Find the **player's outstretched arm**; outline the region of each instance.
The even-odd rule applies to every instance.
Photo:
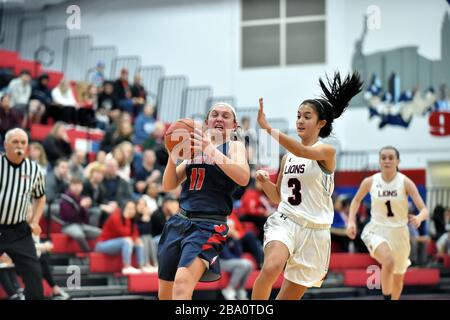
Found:
[[[359,208],[362,200],[370,190],[372,183],[372,177],[368,177],[363,180],[356,194],[352,200],[349,210],[349,215],[346,233],[349,238],[355,239],[357,233],[356,222],[356,215]]]
[[[267,121],[264,113],[263,104],[263,99],[260,97],[259,102],[258,123],[262,129],[266,130],[277,142],[285,148],[291,153],[298,157],[302,157],[307,158],[313,160],[322,161],[326,164],[326,168],[331,171],[334,171],[336,150],[332,145],[322,144],[318,146],[305,146],[295,139],[278,130],[271,127]]]

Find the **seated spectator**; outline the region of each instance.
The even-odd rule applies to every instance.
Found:
[[[62,227],[62,232],[68,235],[75,240],[76,240],[84,252],[90,252],[91,249],[88,243],[87,239],[96,239],[100,234],[101,230],[97,227],[89,225],[89,219],[87,210],[92,204],[92,200],[89,198],[83,198],[82,193],[83,185],[82,181],[72,177],[68,191],[61,196],[60,209],[60,218],[67,224]]]
[[[75,150],[72,154],[68,163],[69,169],[69,173],[71,177],[75,177],[80,180],[84,181],[85,180],[84,171],[84,165],[86,158],[86,152],[82,150]]]
[[[47,119],[46,115],[43,120],[42,117],[47,111],[53,103],[53,101],[50,88],[48,87],[49,79],[48,74],[42,74],[38,79],[37,83],[33,86],[31,95],[30,100],[30,110],[29,114],[31,118],[31,123],[40,123],[42,119],[43,123],[47,123]]]
[[[14,79],[9,83],[7,91],[11,98],[10,102],[11,104],[11,108],[15,108],[24,117],[27,113],[28,105],[31,94],[31,74],[29,70],[22,70],[17,78]]]
[[[98,96],[96,117],[97,127],[106,131],[111,122],[116,122],[119,118],[121,114],[119,104],[114,94],[114,89],[112,81],[105,81],[102,90]]]
[[[171,217],[179,212],[180,208],[178,199],[173,196],[169,193],[164,196],[161,205],[159,209],[153,213],[151,218],[152,234],[155,244],[158,244],[165,224]]]
[[[154,269],[151,270],[144,266],[144,261],[143,244],[139,237],[139,232],[134,220],[136,213],[136,204],[132,201],[127,201],[122,210],[118,209],[109,217],[104,226],[101,234],[96,245],[95,251],[111,255],[115,255],[121,253],[123,264],[122,274],[135,274],[143,272],[154,272]],[[137,259],[139,265],[139,269],[132,267],[132,254],[134,249]]]
[[[68,161],[64,158],[59,158],[56,162],[54,169],[48,173],[45,177],[46,191],[46,202],[51,203],[60,198],[61,194],[65,193],[67,191],[70,180],[69,170],[68,165]]]
[[[88,179],[84,182],[83,187],[82,196],[91,199],[92,204],[88,211],[90,224],[101,228],[106,220],[118,207],[117,202],[114,201],[108,202],[106,198],[106,191],[104,186],[102,183],[104,179],[105,167],[102,163],[97,163],[91,168],[87,177]]]
[[[247,281],[253,268],[252,263],[248,260],[242,257],[242,245],[239,239],[239,234],[234,225],[234,221],[229,219],[227,222],[229,229],[226,243],[220,255],[220,265],[222,271],[231,273],[229,282],[226,288],[222,289],[222,293],[226,300],[248,300],[248,296],[245,287]]]
[[[349,246],[350,240],[346,234],[346,229],[348,218],[351,198],[345,195],[340,195],[335,199],[334,204],[334,213],[333,222],[331,226],[331,240],[334,245],[334,251],[339,252],[349,252]]]
[[[263,248],[262,244],[257,237],[252,231],[246,231],[235,212],[233,211],[227,218],[232,221],[237,234],[238,238],[241,242],[243,251],[248,253],[252,255],[256,262],[257,268],[259,269],[263,266],[264,255]]]
[[[77,122],[77,110],[78,106],[73,92],[66,79],[62,79],[58,86],[52,90],[52,97],[54,104],[50,111],[50,115],[57,121],[63,121],[67,123],[76,124]]]
[[[11,109],[10,96],[6,94],[0,97],[0,148],[3,148],[3,143],[4,137],[7,131],[14,128],[19,127],[23,127],[25,123],[24,122],[24,116],[16,109]]]
[[[151,234],[152,229],[151,222],[151,217],[153,212],[148,208],[145,200],[142,196],[137,202],[136,207],[136,221],[139,232],[140,238],[143,244],[144,265],[148,270],[152,270],[157,271],[158,262],[157,259],[157,250],[153,238]]]
[[[241,199],[240,207],[238,210],[238,215],[241,222],[251,222],[255,227],[256,234],[261,243],[263,242],[263,235],[264,233],[263,228],[268,216],[275,210],[272,208],[268,199],[262,190],[261,183],[252,178],[249,184]]]
[[[134,76],[134,81],[132,86],[131,87],[131,92],[133,104],[133,111],[135,116],[141,113],[142,109],[146,102],[147,96],[147,92],[142,84],[142,78],[141,74],[137,73]]]
[[[5,253],[0,256],[0,284],[3,288],[7,295],[9,300],[25,300],[24,289],[20,287],[20,285],[17,278],[17,274],[15,270],[13,261]]]
[[[254,165],[256,159],[254,158],[256,150],[257,150],[257,140],[256,133],[255,129],[250,128],[250,118],[248,117],[242,117],[240,125],[241,125],[243,135],[245,144],[247,151],[247,157],[250,165]]]
[[[102,183],[106,191],[106,201],[110,203],[111,202],[116,202],[119,207],[123,207],[126,201],[133,199],[133,197],[131,185],[118,175],[118,171],[119,169],[117,161],[113,158],[111,158],[106,160],[106,166],[105,175],[104,179]]]
[[[90,127],[96,127],[95,118],[95,111],[97,108],[97,88],[95,85],[84,82],[77,82],[77,105],[79,106],[77,114],[77,124],[81,126]]]
[[[57,285],[52,275],[50,259],[49,254],[53,249],[53,244],[48,241],[44,242],[40,242],[39,236],[33,235],[33,238],[35,242],[37,254],[41,267],[43,278],[49,285],[52,291],[52,300],[67,300],[71,298],[69,294],[68,294]]]
[[[136,117],[134,127],[134,133],[133,142],[139,145],[143,145],[145,140],[150,137],[155,128],[156,121],[154,117],[154,106],[150,104],[146,104],[144,107],[142,112]]]
[[[144,189],[149,185],[154,182],[159,182],[162,176],[163,170],[156,162],[156,153],[152,150],[145,150],[142,157],[136,157],[134,163],[134,169],[135,191],[139,193],[143,193]]]
[[[37,142],[32,142],[31,144],[30,142],[29,153],[29,158],[34,161],[38,164],[40,168],[42,173],[43,173],[45,177],[47,175],[48,167],[48,162],[46,154],[44,149],[41,143]]]
[[[114,83],[114,93],[121,109],[121,110],[126,112],[133,116],[134,113],[132,95],[131,90],[128,79],[128,69],[123,68],[120,73],[120,77]]]
[[[108,153],[112,151],[114,147],[125,141],[132,142],[132,138],[133,130],[132,120],[129,114],[123,113],[118,120],[117,123],[110,127],[105,133],[105,135],[100,145],[100,149],[105,152]]]
[[[65,124],[62,122],[56,122],[53,127],[50,133],[43,142],[43,146],[45,150],[48,160],[52,168],[54,166],[57,159],[62,158],[70,158],[72,152],[72,148],[70,144],[69,138],[66,131]]]
[[[446,211],[445,207],[441,205],[436,205],[435,209],[434,207],[432,218],[434,227],[434,233],[433,240],[437,241],[446,231],[445,211]]]
[[[439,238],[436,243],[437,252],[440,254],[445,254],[450,255],[450,208],[447,208],[444,213],[445,225],[446,232],[442,234]]]
[[[148,184],[143,191],[143,193],[142,198],[146,201],[147,207],[152,215],[158,208],[158,197],[161,189],[161,185],[159,183],[153,182],[149,184]]]
[[[111,154],[107,154],[107,159],[113,157],[117,162],[119,167],[118,174],[121,178],[128,182],[132,181],[131,180],[131,163],[133,159],[133,145],[127,141],[122,141],[119,145],[115,146]]]
[[[103,84],[105,80],[104,70],[105,68],[105,63],[101,61],[99,61],[96,66],[96,68],[95,72],[91,78],[91,80],[90,82],[94,84],[97,88],[100,88]]]

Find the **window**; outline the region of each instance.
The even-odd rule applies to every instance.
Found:
[[[325,5],[325,0],[241,0],[242,6],[242,47],[241,60],[243,68],[295,65],[317,63],[325,63],[326,52],[325,39],[326,26]]]

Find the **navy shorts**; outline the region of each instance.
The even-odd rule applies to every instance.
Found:
[[[158,247],[158,277],[163,280],[170,281],[174,281],[176,272],[179,267],[189,267],[197,256],[206,261],[209,265],[199,281],[206,282],[215,281],[221,278],[219,261],[218,257],[226,241],[226,236],[228,231],[228,227],[226,223],[222,224],[206,220],[191,220],[178,214],[171,217],[165,225],[162,233]]]

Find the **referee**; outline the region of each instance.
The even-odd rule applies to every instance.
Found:
[[[45,201],[45,185],[43,176],[37,164],[29,159],[24,159],[28,146],[28,137],[24,130],[16,128],[10,130],[6,133],[4,142],[5,154],[0,156],[0,254],[7,253],[14,263],[17,272],[23,279],[25,286],[25,299],[43,299],[42,273],[36,252],[35,244],[32,238],[32,233],[36,235],[40,234],[39,220],[43,212]],[[27,222],[27,214],[31,198],[35,199],[32,205],[32,214]]]

